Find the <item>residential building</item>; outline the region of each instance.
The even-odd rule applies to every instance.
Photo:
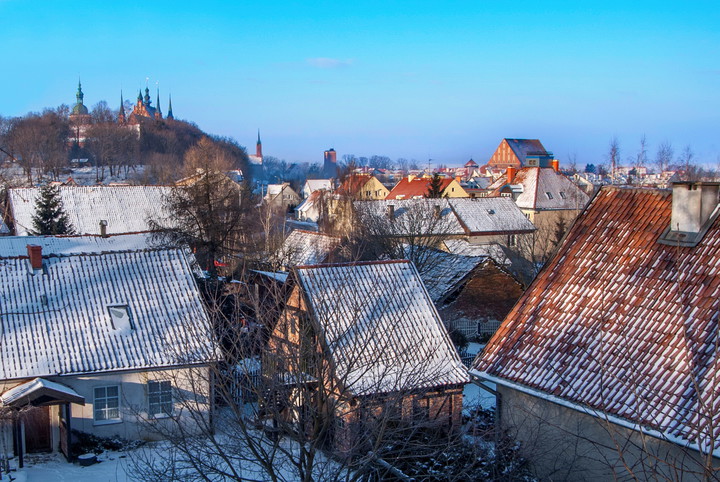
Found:
[[[333,179],[307,179],[301,190],[301,195],[303,199],[307,199],[312,193],[319,190],[324,191],[333,191]]]
[[[302,422],[306,404],[323,403],[311,411],[318,417],[330,417],[335,420],[333,443],[339,450],[368,450],[358,439],[373,433],[373,422],[422,424],[435,430],[451,430],[460,427],[463,386],[469,379],[416,269],[408,260],[295,267],[292,271],[293,287],[286,308],[271,336],[266,364],[268,379],[283,379],[283,386],[293,387],[287,407],[279,416]],[[314,384],[311,390],[302,390],[307,383]],[[305,428],[314,431],[320,424]]]
[[[384,199],[388,195],[389,191],[378,179],[371,175],[367,174],[349,174],[342,182],[335,192],[340,195],[355,200],[377,200]]]
[[[197,424],[182,406],[186,401],[201,409],[196,413],[209,417],[211,407],[210,368],[217,358],[209,319],[197,288],[191,255],[183,249],[153,249],[149,234],[113,237],[0,237],[0,285],[3,293],[0,344],[0,411],[16,411],[17,416],[0,419],[0,435],[3,447],[14,447],[17,456],[27,452],[59,450],[70,459],[75,430],[101,437],[157,439],[161,431],[152,427],[173,430],[173,418],[180,418],[191,432]]]
[[[291,266],[312,265],[326,262],[336,248],[339,247],[341,238],[327,234],[297,229],[295,229],[285,239],[281,248],[276,255],[277,264],[288,270]]]
[[[516,168],[520,168],[526,166],[526,159],[529,154],[533,155],[552,156],[552,154],[547,152],[541,142],[537,139],[516,139],[505,138],[501,142],[496,150],[491,157],[488,163],[489,167],[497,169],[505,169],[511,166]]]
[[[717,367],[720,342],[717,326],[720,307],[720,226],[717,183],[676,183],[671,190],[604,186],[574,223],[556,253],[516,304],[474,364],[473,373],[481,383],[494,382],[501,427],[518,439],[541,480],[709,480],[717,478],[720,464],[720,380]]]
[[[413,199],[424,198],[428,196],[431,188],[433,177],[428,175],[417,177],[409,174],[408,176],[400,180],[386,196],[384,199],[390,200],[401,199]],[[456,179],[451,177],[442,176],[440,179],[440,187],[441,197],[452,198],[465,198],[469,196]]]
[[[264,198],[265,203],[272,209],[284,212],[291,210],[301,202],[301,198],[292,188],[288,182],[278,184],[269,184],[267,187],[267,192]]]
[[[167,186],[60,186],[59,191],[64,210],[77,234],[117,234],[143,232],[153,230],[149,220],[162,220],[171,219],[172,215],[165,207],[165,201],[172,188]],[[37,200],[40,194],[40,188],[14,188],[8,190],[8,199],[10,222],[16,235],[23,236],[33,232],[33,220],[37,207]]]
[[[525,167],[518,169],[512,166],[508,167],[505,174],[488,187],[489,197],[511,197],[520,209],[537,228],[532,244],[528,249],[537,260],[544,261],[554,249],[568,228],[589,200],[589,196],[576,184],[559,170],[559,162],[554,159],[536,158],[540,165],[536,167]]]

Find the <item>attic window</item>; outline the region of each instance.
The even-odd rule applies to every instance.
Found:
[[[135,328],[128,305],[110,305],[107,307],[110,315],[111,322],[115,330],[134,330]]]
[[[546,192],[546,195],[549,200],[552,200],[553,198],[553,196],[551,192]]]
[[[490,216],[491,215],[495,214],[495,211],[492,209],[488,209],[487,212]]]
[[[561,191],[559,193],[561,198],[564,199],[566,199],[566,195],[565,192]]]

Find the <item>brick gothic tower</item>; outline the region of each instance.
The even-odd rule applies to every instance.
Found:
[[[323,172],[325,177],[330,178],[337,178],[337,167],[336,152],[332,147],[328,150],[324,151],[324,165]]]
[[[258,136],[256,146],[256,155],[258,158],[262,158],[262,144],[261,142],[259,128],[258,131]]]

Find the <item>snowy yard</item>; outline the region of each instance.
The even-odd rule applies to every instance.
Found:
[[[0,481],[35,482],[55,481],[62,482],[91,482],[122,481],[133,480],[127,476],[130,458],[124,452],[106,452],[98,457],[99,463],[87,467],[83,467],[77,464],[70,464],[60,453],[33,455],[26,456],[25,468],[11,472],[10,476],[3,473]],[[14,459],[13,466],[18,462]]]
[[[481,388],[476,383],[468,383],[464,389],[464,398],[463,402],[464,408],[464,413],[469,414],[469,410],[476,408],[479,404],[484,410],[495,406],[495,396],[491,393]],[[468,344],[467,351],[476,356],[484,348],[485,344],[482,344],[473,342]],[[490,389],[495,389],[495,384],[489,383],[485,383]]]

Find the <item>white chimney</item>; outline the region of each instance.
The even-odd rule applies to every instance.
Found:
[[[703,226],[708,220],[718,204],[718,194],[720,187],[720,183],[684,182],[675,182],[673,186],[671,223],[670,230],[689,233],[699,233]]]

